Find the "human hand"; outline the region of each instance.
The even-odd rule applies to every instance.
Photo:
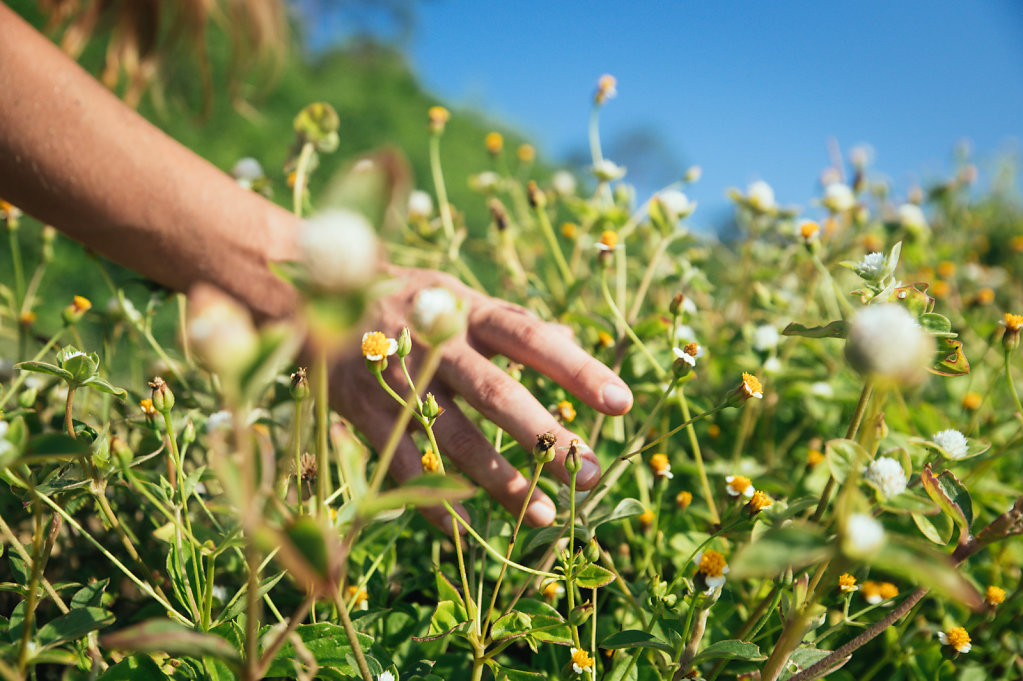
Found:
[[[452,277],[435,271],[389,267],[388,272],[398,283],[398,290],[380,300],[362,331],[380,331],[395,339],[404,327],[411,327],[409,317],[416,294],[422,289],[439,286],[448,289],[468,306],[467,329],[444,343],[441,362],[435,380],[429,387],[416,385],[422,394],[430,390],[445,411],[433,427],[441,453],[515,515],[521,510],[530,483],[496,451],[491,443],[456,405],[453,398],[458,395],[531,452],[538,434],[552,431],[558,438],[555,460],[544,467],[567,485],[571,478],[563,463],[570,440],[582,438],[563,427],[527,389],[487,359],[499,354],[540,371],[592,407],[612,416],[624,413],[632,407],[632,395],[623,380],[573,342],[568,328],[539,320],[523,308],[473,291]],[[335,366],[331,382],[333,406],[359,429],[379,451],[384,445],[401,407],[382,389],[361,355],[344,361]],[[389,470],[400,484],[422,473],[421,452],[408,434],[402,436]],[[532,526],[550,525],[555,518],[555,505],[539,488],[533,494],[524,520]],[[583,465],[576,478],[577,489],[591,489],[599,479],[601,469],[594,453],[582,443],[579,450]],[[391,361],[383,376],[402,395],[404,382],[398,361]],[[439,507],[421,509],[427,519],[442,528],[452,527],[446,511]],[[417,361],[426,355],[421,346],[405,358],[415,381]]]

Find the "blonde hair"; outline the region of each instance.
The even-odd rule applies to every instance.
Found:
[[[106,86],[118,93],[130,106],[137,107],[142,95],[151,87],[158,104],[162,99],[161,68],[166,57],[182,42],[190,44],[197,62],[205,111],[209,109],[214,88],[208,49],[207,28],[212,21],[221,28],[231,41],[230,92],[236,103],[240,101],[239,77],[261,66],[271,71],[270,81],[279,71],[288,42],[285,0],[38,0],[40,6],[49,16],[47,31],[58,38],[61,48],[74,58],[78,58],[91,40],[107,32],[109,36],[101,79]]]

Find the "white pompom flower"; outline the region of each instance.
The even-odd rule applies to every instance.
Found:
[[[905,491],[907,484],[907,478],[904,470],[899,462],[891,457],[881,456],[870,463],[864,470],[864,479],[879,492],[884,499],[889,499]]]
[[[334,209],[306,219],[299,240],[311,283],[317,288],[326,292],[339,293],[355,290],[368,284],[377,271],[379,252],[378,238],[368,220],[361,214],[350,210]]]
[[[777,210],[777,204],[773,188],[765,181],[759,180],[750,184],[747,189],[747,200],[751,207],[760,212],[769,213]]]
[[[860,513],[855,513],[848,518],[845,529],[844,546],[846,553],[850,556],[856,558],[863,558],[871,556],[880,550],[885,540],[885,532],[881,523],[871,515]]]
[[[834,213],[841,213],[849,211],[856,206],[856,198],[853,192],[849,186],[841,182],[836,182],[828,185],[825,189],[825,195],[822,201],[823,205],[830,211]]]
[[[922,379],[933,356],[933,342],[916,320],[902,305],[885,303],[866,307],[857,312],[851,321],[845,349],[845,356],[852,368],[862,374],[905,383],[914,383]]]
[[[931,439],[933,443],[939,447],[950,459],[957,460],[965,458],[968,453],[968,440],[961,432],[955,429],[946,429],[933,434]]]

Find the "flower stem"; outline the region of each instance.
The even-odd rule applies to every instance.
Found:
[[[443,174],[440,157],[440,133],[433,133],[430,139],[429,151],[431,172],[438,200],[438,207],[446,238],[450,241],[455,237],[454,227]]]
[[[570,287],[575,283],[575,278],[572,273],[565,258],[554,231],[549,218],[543,206],[537,205],[535,208],[535,212],[542,231],[559,270],[562,278],[567,286]]]
[[[313,143],[309,142],[305,142],[302,147],[296,166],[295,175],[295,181],[293,189],[293,213],[301,219],[303,210],[303,201],[307,183],[308,169],[315,151]]]
[[[315,381],[317,393],[315,403],[316,433],[317,442],[316,451],[317,472],[316,470],[317,495],[316,508],[321,517],[325,517],[327,510],[326,500],[329,492],[330,481],[328,451],[329,385],[326,352],[321,350],[314,362]]]
[[[868,378],[865,382],[846,433],[846,439],[854,439],[858,433],[868,404],[874,389],[873,379]],[[834,476],[830,476],[823,490],[817,507],[812,517],[812,521],[818,521],[823,515],[836,482]]]
[[[703,460],[701,448],[696,434],[687,399],[685,396],[683,386],[678,387],[677,397],[682,414],[687,424],[686,429],[704,496],[714,525],[720,525],[721,519],[715,503]]]
[[[1011,376],[1010,351],[1006,350],[1004,353],[1004,363],[1006,380],[1015,405],[1018,413],[1023,414],[1023,405],[1021,405],[1020,399]]]
[[[613,315],[620,324],[624,332],[641,351],[646,357],[657,374],[658,378],[664,378],[666,372],[662,367],[643,342],[634,332],[617,305],[614,301],[607,282],[606,272],[602,268],[601,273],[601,289],[605,302],[611,310]]]

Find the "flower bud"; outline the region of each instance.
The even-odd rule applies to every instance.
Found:
[[[339,143],[338,131],[340,122],[337,112],[331,105],[324,102],[315,102],[302,109],[293,121],[293,127],[302,143],[312,143],[318,151],[329,153],[335,150]]]
[[[572,439],[570,442],[569,449],[566,455],[564,464],[566,469],[569,473],[578,473],[582,466],[582,460],[579,451],[579,439]]]
[[[698,165],[695,165],[688,168],[683,177],[683,181],[687,183],[694,183],[700,180],[702,176],[702,167]]]
[[[47,225],[42,228],[40,235],[42,246],[40,256],[43,262],[48,263],[53,260],[54,250],[54,243],[56,239],[57,231],[54,227]]]
[[[249,313],[233,299],[218,289],[208,285],[196,285],[190,292],[189,318],[185,329],[195,353],[208,368],[217,373],[233,375],[242,370],[256,353],[259,341]]]
[[[584,555],[586,559],[592,563],[599,561],[600,557],[600,548],[599,544],[595,538],[592,538],[584,549]]]
[[[488,207],[492,218],[496,227],[499,232],[504,232],[508,226],[508,219],[507,212],[502,202],[494,196],[488,203]]]
[[[379,244],[375,231],[366,218],[360,213],[345,209],[335,209],[324,212],[305,220],[299,239],[310,282],[316,289],[330,293],[343,293],[364,287],[369,283],[377,271],[379,252]]]
[[[852,319],[845,349],[845,356],[851,367],[859,373],[909,384],[919,382],[926,374],[926,369],[933,355],[933,342],[920,326],[915,318],[902,305],[885,303],[862,308]]]
[[[570,625],[577,627],[582,626],[592,615],[594,608],[593,602],[588,601],[574,608],[569,614],[568,620]]]
[[[175,402],[175,398],[173,393],[162,378],[158,376],[148,383],[149,387],[152,388],[152,403],[154,408],[159,412],[163,414],[169,413],[173,407]]]
[[[439,406],[433,393],[427,393],[423,400],[422,415],[424,417],[431,420],[436,419],[444,410]]]
[[[741,384],[727,394],[725,400],[726,405],[730,407],[738,407],[744,404],[748,400],[752,398],[761,399],[763,396],[763,388],[761,383],[757,377],[743,371]]]
[[[428,111],[428,129],[433,134],[439,134],[443,133],[447,122],[450,118],[450,114],[448,110],[441,106],[433,106]]]
[[[465,327],[467,320],[467,311],[463,303],[448,289],[440,287],[421,289],[415,297],[411,314],[411,320],[417,332],[430,344],[437,345],[461,332]]]
[[[1002,341],[1003,349],[1007,352],[1013,352],[1019,347],[1020,332],[1023,327],[1023,315],[1019,315],[1010,313],[1006,313],[1001,323],[1004,328],[1004,332],[1002,336]]]
[[[196,429],[194,423],[191,418],[186,420],[184,429],[182,431],[182,440],[183,446],[187,446],[195,442],[196,438]]]
[[[669,312],[674,316],[679,315],[682,311],[685,300],[685,296],[680,292],[676,293],[669,304]]]
[[[497,156],[503,150],[503,136],[498,132],[489,132],[485,138],[485,146],[488,153],[493,156]]]
[[[555,457],[555,447],[557,440],[557,436],[552,432],[548,432],[537,435],[537,442],[533,449],[533,453],[535,461],[540,464],[545,464],[551,462]]]
[[[310,396],[310,389],[307,376],[307,369],[301,366],[298,370],[290,375],[290,396],[297,402],[301,402]]]
[[[545,207],[546,203],[546,196],[539,188],[536,182],[532,180],[530,180],[527,186],[528,198],[531,208],[538,209]]]
[[[76,295],[73,299],[72,303],[65,308],[62,313],[62,319],[67,324],[74,324],[81,320],[85,314],[92,306],[91,301],[85,297]]]

